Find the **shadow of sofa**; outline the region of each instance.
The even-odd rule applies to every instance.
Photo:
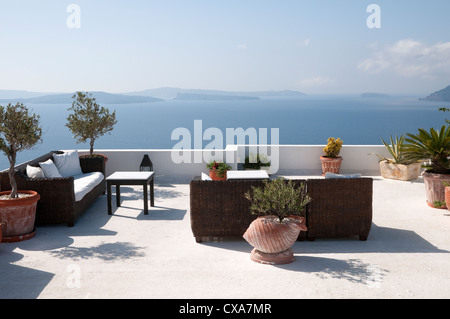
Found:
[[[82,199],[77,198],[75,181],[79,176],[57,177],[46,177],[30,178],[27,174],[27,166],[39,168],[39,164],[53,158],[54,154],[60,155],[64,153],[59,151],[52,151],[40,157],[19,165],[15,167],[15,174],[18,190],[33,190],[39,193],[40,197],[36,210],[36,225],[55,224],[62,224],[66,223],[69,227],[73,227],[76,221],[99,196],[105,193],[106,188],[105,177],[105,159],[102,157],[79,158],[81,168],[83,175],[87,175],[91,173],[98,172],[102,173],[96,177],[102,180],[96,185],[84,190]],[[8,173],[8,169],[0,172],[0,190],[6,191],[11,189]]]
[[[305,217],[308,230],[300,233],[299,240],[313,240],[320,237],[336,237],[359,236],[359,240],[367,240],[372,222],[372,210],[373,178],[365,178],[319,179],[294,180],[295,183],[306,183],[307,191],[313,200],[306,207]],[[242,237],[250,224],[257,216],[250,213],[249,209],[250,203],[243,195],[250,190],[252,186],[261,187],[265,184],[260,180],[203,181],[196,177],[190,183],[190,212],[191,228],[196,241],[200,242],[221,239],[228,237]]]

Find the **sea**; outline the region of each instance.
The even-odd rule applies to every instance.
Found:
[[[292,98],[283,97],[248,100],[195,101],[167,100],[159,102],[110,105],[101,105],[116,111],[117,122],[112,132],[99,137],[94,144],[94,149],[169,149],[182,146],[196,148],[207,148],[212,144],[208,133],[215,132],[213,145],[227,144],[227,129],[237,130],[241,128],[246,132],[255,129],[258,134],[258,144],[302,145],[324,145],[329,137],[341,138],[345,145],[382,145],[381,138],[387,140],[392,136],[409,133],[416,133],[419,128],[429,129],[442,127],[450,114],[439,111],[441,107],[450,107],[450,102],[436,102],[421,100],[416,96],[367,97],[358,96],[306,96]],[[40,116],[40,123],[43,130],[42,142],[30,149],[19,153],[17,163],[22,163],[53,150],[68,149],[84,150],[89,148],[88,143],[78,144],[66,126],[70,105],[54,104],[26,104],[32,111]],[[0,154],[0,170],[8,168],[9,163],[5,155]],[[254,140],[249,138],[244,144],[253,144]],[[236,137],[234,143],[240,144]]]

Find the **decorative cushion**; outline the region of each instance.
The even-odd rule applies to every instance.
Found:
[[[62,154],[54,154],[53,156],[55,164],[61,176],[66,177],[74,176],[82,174],[78,153],[75,149],[75,151],[69,151]]]
[[[40,162],[39,165],[42,169],[46,178],[49,178],[62,177],[53,161],[50,159],[44,162]]]
[[[352,174],[338,174],[327,172],[325,175],[325,179],[329,179],[346,178],[360,178],[361,176],[361,174],[360,173]]]
[[[27,164],[26,171],[26,175],[30,178],[44,178],[45,176],[43,171],[40,167],[36,167],[28,165]]]
[[[208,175],[202,172],[201,177],[202,181],[212,181],[211,177]]]

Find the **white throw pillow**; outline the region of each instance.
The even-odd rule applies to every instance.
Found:
[[[361,174],[360,173],[352,174],[338,174],[327,172],[325,175],[325,179],[330,179],[347,178],[360,178],[361,176]]]
[[[201,179],[204,181],[212,181],[211,177],[208,175],[202,172]]]
[[[50,159],[44,162],[40,162],[39,165],[42,169],[46,178],[62,177],[53,161]]]
[[[43,178],[45,177],[44,173],[42,169],[38,167],[34,167],[29,165],[27,165],[26,169],[26,173],[29,178]]]
[[[62,154],[54,154],[53,156],[55,164],[60,174],[64,177],[68,177],[82,174],[78,153],[75,149],[75,151],[69,151]]]

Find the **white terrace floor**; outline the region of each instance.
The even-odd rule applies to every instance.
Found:
[[[297,242],[293,248],[296,258],[293,264],[278,266],[263,265],[252,262],[249,257],[252,247],[243,240],[197,244],[192,236],[189,215],[189,185],[187,181],[173,181],[157,176],[155,181],[156,207],[151,208],[149,215],[144,215],[140,188],[123,188],[123,205],[111,216],[107,215],[106,195],[102,196],[78,221],[74,227],[58,226],[38,227],[36,236],[28,241],[0,245],[0,298],[190,298],[225,299],[269,298],[450,298],[450,215],[448,211],[428,208],[425,203],[424,185],[421,179],[411,182],[386,180],[374,176],[373,225],[368,241],[362,242],[356,238],[336,239],[318,239],[313,242]]]

